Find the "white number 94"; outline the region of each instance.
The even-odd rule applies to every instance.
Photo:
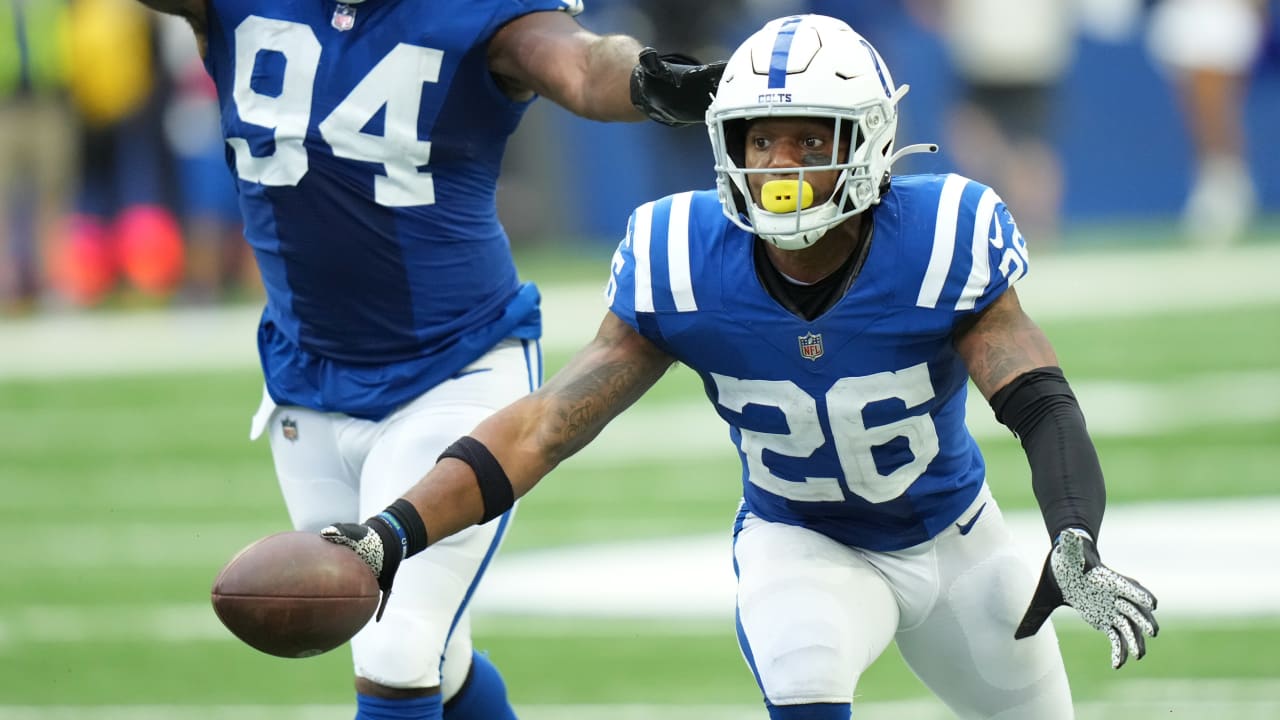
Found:
[[[384,172],[374,177],[374,199],[380,206],[397,207],[433,204],[435,200],[432,174],[418,170],[429,163],[431,142],[418,139],[418,118],[424,83],[437,83],[443,57],[443,51],[401,43],[383,57],[318,126],[319,133],[337,157],[381,164]],[[310,125],[315,81],[323,50],[310,26],[250,15],[235,30],[236,57],[233,99],[243,122],[270,129],[276,149],[269,155],[253,156],[248,138],[228,137],[227,142],[235,153],[237,173],[242,180],[270,186],[296,186],[310,169],[304,142]],[[261,52],[274,51],[283,55],[284,69],[278,94],[265,94],[254,89],[251,82]],[[384,134],[378,135],[362,132],[365,125],[385,107]]]

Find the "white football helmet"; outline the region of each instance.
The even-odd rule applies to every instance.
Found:
[[[936,151],[936,145],[915,145],[894,153],[898,103],[909,86],[896,87],[880,54],[860,35],[839,19],[809,14],[773,19],[739,46],[729,60],[706,117],[715,158],[718,191],[725,214],[732,222],[787,251],[811,246],[832,227],[878,203],[895,159],[911,152]],[[769,116],[834,119],[836,138],[850,138],[848,157],[840,157],[840,142],[835,143],[829,165],[796,167],[795,210],[779,212],[764,209],[752,200],[746,177],[751,174],[791,174],[785,168],[747,169],[744,165],[746,121]],[[805,175],[832,170],[840,172],[832,197],[811,199]]]

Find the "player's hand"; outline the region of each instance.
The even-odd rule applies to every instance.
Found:
[[[694,58],[679,54],[660,54],[654,48],[644,48],[632,73],[630,86],[632,104],[653,120],[674,127],[704,123],[706,111],[715,93],[725,66],[724,62],[704,64]]]
[[[395,575],[402,558],[401,546],[397,534],[387,521],[375,515],[362,523],[336,523],[322,529],[319,534],[328,541],[350,548],[367,564],[375,575],[383,595],[375,618],[380,621],[388,599]]]
[[[1140,660],[1145,654],[1145,636],[1156,637],[1160,628],[1153,614],[1158,602],[1155,596],[1135,580],[1119,574],[1102,564],[1092,538],[1082,530],[1071,528],[1060,533],[1046,560],[1041,578],[1030,605],[1015,633],[1016,640],[1036,633],[1055,608],[1065,604],[1075,608],[1087,623],[1106,634],[1111,642],[1111,666],[1119,669],[1131,655]]]

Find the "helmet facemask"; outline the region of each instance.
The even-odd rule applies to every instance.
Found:
[[[749,122],[763,118],[751,109],[720,114],[708,123],[715,155],[718,188],[727,214],[736,224],[784,250],[801,249],[810,246],[832,228],[877,203],[884,183],[888,181],[888,161],[892,152],[893,134],[889,102],[873,101],[857,109],[790,106],[777,109],[776,117],[801,117],[807,119],[828,119],[832,122],[834,140],[827,163],[790,168],[778,167],[747,168],[745,160],[745,144]],[[763,206],[753,198],[748,177],[753,175],[781,176],[785,178],[765,185],[770,195],[782,193],[796,202],[793,210],[777,198],[762,198]],[[838,172],[831,194],[824,197],[812,197],[812,189],[804,187],[815,173]]]

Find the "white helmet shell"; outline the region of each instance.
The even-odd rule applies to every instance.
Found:
[[[729,60],[706,119],[715,157],[717,185],[724,212],[734,223],[785,250],[801,249],[813,244],[832,227],[878,203],[894,157],[893,148],[897,126],[897,103],[908,88],[897,89],[880,54],[845,22],[821,15],[795,15],[772,20],[738,47]],[[753,174],[791,174],[785,168],[749,169],[744,167],[746,120],[768,117],[833,118],[836,138],[851,137],[848,157],[840,157],[840,142],[835,143],[829,164],[794,168],[798,183],[813,172],[840,172],[832,197],[815,199],[813,206],[783,213],[770,212],[753,202],[746,176]]]

